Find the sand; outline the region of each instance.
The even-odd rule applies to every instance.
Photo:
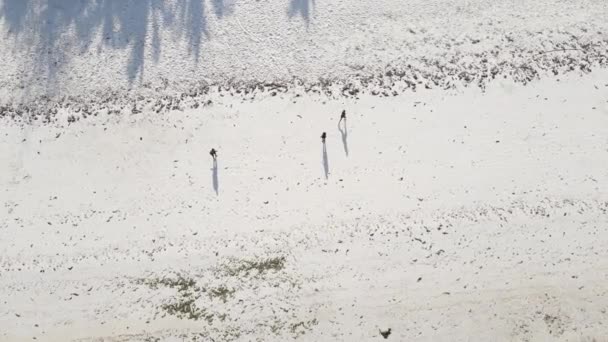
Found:
[[[260,66],[259,89],[245,95],[237,87],[218,89],[227,79],[244,80],[235,74],[208,75],[208,90],[197,94],[179,92],[181,72],[195,74],[189,66],[173,75],[166,89],[151,89],[142,85],[164,72],[165,52],[187,65],[193,62],[184,49],[163,50],[156,65],[152,54],[130,87],[126,63],[111,59],[131,53],[125,45],[84,58],[68,48],[65,73],[56,73],[56,94],[40,81],[28,80],[21,94],[19,84],[30,70],[7,61],[2,78],[4,115],[0,125],[0,341],[340,341],[385,340],[381,334],[391,328],[388,341],[602,341],[608,334],[608,233],[608,72],[599,58],[589,62],[591,67],[555,74],[540,67],[530,80],[517,79],[507,66],[484,84],[429,73],[418,81],[404,74],[401,83],[383,89],[377,76],[367,84],[361,81],[389,63],[408,69],[402,60],[363,49],[359,57],[321,50],[312,54],[302,33],[278,31],[285,43],[259,52],[261,56],[277,53],[277,73]],[[252,25],[256,15],[282,28],[296,26],[314,37],[327,36],[322,48],[387,38],[377,46],[397,47],[408,17],[426,12],[429,18],[416,24],[449,40],[448,19],[441,19],[441,2],[413,3],[410,7],[385,0],[374,8],[371,1],[319,3],[295,2],[282,4],[234,2],[231,12],[214,11],[221,2],[207,2],[209,32],[221,38],[205,40],[211,49],[200,55],[200,70],[228,55],[215,70],[220,74],[229,63],[257,64],[250,53],[238,57],[215,46],[233,35],[251,35],[234,45],[256,49],[262,28]],[[560,22],[568,27],[593,26],[582,36],[605,43],[599,2],[587,1],[588,7],[550,1],[536,2],[537,12],[503,2],[496,6],[474,0],[464,18],[496,17],[499,32],[559,31]],[[17,21],[13,2],[4,0],[3,21],[5,55],[19,61],[29,46],[37,50],[41,43],[27,39],[39,26],[28,25],[45,6],[25,1],[25,15]],[[289,50],[307,56],[299,71],[287,71],[285,75],[309,74],[312,80],[335,71],[337,80],[307,91],[306,84],[282,80]],[[358,37],[334,28],[361,17],[383,30]],[[61,2],[50,2],[60,29],[76,31],[80,18],[69,21]],[[462,56],[472,64],[453,64],[472,71],[483,61],[468,46]],[[352,58],[361,58],[361,75],[334,68]],[[568,62],[576,64],[598,51],[570,51]],[[215,26],[220,17],[238,27],[224,31]],[[488,30],[484,48],[503,38]],[[355,94],[340,91],[345,81],[357,83]],[[60,34],[62,44],[51,46],[55,54],[71,40]],[[536,36],[513,43],[519,47],[543,38]],[[551,14],[567,9],[569,14],[550,22]],[[104,93],[116,94],[119,102],[104,102]],[[216,165],[209,154],[211,148],[219,150]],[[347,114],[347,123],[337,123],[343,108]],[[435,86],[434,79],[440,84],[455,80],[454,87]],[[517,20],[516,11],[527,18],[525,27]],[[162,26],[159,35],[171,37],[171,30]],[[423,61],[424,52],[415,52],[412,60]],[[176,35],[175,44],[185,44],[189,39]],[[327,132],[326,145],[321,144],[320,133]],[[83,37],[95,44],[97,34]],[[263,85],[273,78],[281,85]],[[419,84],[415,90],[403,79]],[[176,1],[165,5],[176,11]],[[180,25],[178,11],[172,23]],[[483,32],[471,23],[471,32]],[[303,51],[292,48],[301,41]],[[143,37],[154,40],[148,29]]]

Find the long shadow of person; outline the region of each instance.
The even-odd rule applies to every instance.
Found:
[[[326,179],[328,179],[329,168],[328,161],[328,157],[327,153],[326,144],[327,143],[323,142],[323,164],[325,176]]]
[[[347,128],[346,120],[344,120],[344,128],[341,127],[340,123],[338,124],[338,128],[341,134],[342,140],[343,145],[346,156],[348,157],[349,153],[348,147],[347,136],[348,133]]]
[[[213,186],[215,193],[216,191],[216,195],[219,195],[219,188],[218,171],[218,167],[217,160],[215,159],[213,160],[212,177]]]

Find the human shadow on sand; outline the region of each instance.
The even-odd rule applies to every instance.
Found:
[[[342,141],[344,150],[347,157],[348,157],[349,153],[348,146],[347,138],[348,132],[347,127],[346,120],[344,120],[344,126],[343,129],[339,122],[338,127],[338,128],[341,134]]]
[[[218,194],[219,196],[219,189],[218,170],[218,166],[217,161],[215,158],[213,161],[212,176],[213,188],[217,196]]]
[[[323,163],[325,178],[328,179],[329,170],[328,157],[327,153],[326,144],[327,143],[323,142]]]

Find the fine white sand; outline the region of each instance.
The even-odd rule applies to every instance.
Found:
[[[40,72],[42,78],[55,75],[54,84],[32,79],[24,56],[40,57],[40,27],[33,22],[50,7],[57,27],[75,33],[84,18],[96,18],[92,7],[71,18],[63,1],[23,1],[23,17],[16,16],[15,0],[1,3],[3,71],[3,114],[0,119],[0,341],[363,341],[384,340],[379,331],[391,328],[390,341],[601,341],[608,336],[608,72],[590,53],[607,53],[601,2],[583,1],[580,6],[556,1],[535,1],[537,12],[517,1],[492,2],[470,1],[465,13],[440,1],[403,3],[398,1],[302,2],[207,1],[205,7],[213,15],[208,28],[221,41],[247,33],[254,37],[278,35],[284,43],[254,50],[270,64],[277,53],[277,69],[266,69],[248,54],[237,55],[210,37],[196,69],[182,47],[170,51],[173,62],[150,55],[130,86],[127,45],[91,54],[98,33],[78,38],[92,42],[79,57],[68,35],[60,35],[62,44],[47,47],[68,57],[63,72]],[[545,36],[562,39],[584,26],[577,39],[598,38],[599,50],[560,52],[557,61],[579,65],[586,57],[592,70],[578,69],[556,75],[541,67],[526,84],[506,66],[482,88],[461,78],[447,91],[431,82],[446,83],[446,75],[425,74],[424,52],[411,53],[424,76],[417,89],[399,88],[398,95],[383,96],[378,78],[355,94],[306,91],[306,83],[287,83],[276,90],[257,90],[255,98],[217,87],[184,100],[178,90],[182,76],[209,77],[209,84],[220,84],[238,74],[224,73],[230,64],[244,65],[259,82],[307,74],[313,79],[336,72],[338,84],[358,81],[391,63],[408,63],[405,58],[362,48],[357,56],[342,49],[355,41],[392,47],[398,46],[412,15],[427,13],[414,24],[449,40],[455,21],[441,16],[442,7],[469,20],[471,32],[486,32],[472,23],[490,17],[496,30],[521,34],[504,56]],[[418,51],[432,51],[457,70],[484,66],[471,44],[458,55],[468,62],[450,64],[451,48],[438,44]],[[160,25],[161,43],[187,44],[189,36],[172,36],[170,28]],[[379,31],[357,35],[343,25],[361,19]],[[332,66],[345,65],[351,59],[360,59],[363,66],[359,75]],[[162,89],[145,88],[145,81],[157,82],[165,72],[172,84]],[[135,5],[129,2],[108,12],[117,21]],[[179,25],[179,2],[166,1],[175,24]],[[487,31],[483,50],[503,39]],[[234,44],[254,49],[261,43],[249,38]],[[307,34],[328,39],[317,46],[304,38]],[[101,93],[123,98],[120,103],[108,104]],[[216,167],[208,152],[213,146],[219,151]],[[220,16],[237,27],[219,29]],[[337,123],[342,109],[347,111],[346,127]],[[182,70],[164,68],[178,63],[191,66]],[[101,5],[118,6],[122,1],[99,1]],[[213,12],[222,3],[233,12]],[[153,41],[152,29],[143,31],[145,40]],[[283,28],[265,32],[261,23]],[[304,33],[284,32],[296,24]],[[131,37],[117,28],[115,39]],[[160,6],[156,1],[141,1],[149,7]],[[327,133],[325,150],[319,135]],[[253,26],[255,15],[265,20]],[[209,66],[209,75],[196,74]]]
[[[606,71],[587,76],[543,81],[525,87],[495,86],[485,94],[470,89],[457,96],[446,96],[439,91],[392,98],[330,101],[316,97],[275,97],[252,103],[235,103],[231,98],[219,98],[211,110],[125,116],[112,121],[79,123],[64,127],[6,125],[0,141],[1,178],[4,206],[0,223],[2,304],[0,311],[2,340],[110,337],[122,340],[203,335],[202,340],[253,339],[281,341],[302,334],[302,340],[368,340],[379,338],[378,329],[391,327],[393,340],[590,340],[606,336],[608,216],[608,113]],[[212,322],[176,318],[163,310],[163,304],[184,300],[175,287],[150,285],[144,281],[179,276],[196,281],[196,306],[214,317]],[[282,267],[259,271],[238,271],[242,265],[271,258],[283,258]],[[337,123],[341,108],[347,109],[347,157]],[[325,180],[320,132],[326,130],[329,177]],[[208,151],[211,145],[219,150],[216,178]],[[231,290],[225,301],[208,293],[217,287]]]

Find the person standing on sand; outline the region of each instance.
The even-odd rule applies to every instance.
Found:
[[[323,132],[321,136],[322,142],[324,144],[325,144],[326,136],[326,132]]]
[[[217,152],[213,147],[210,152],[210,154],[215,162],[216,159],[217,157]]]
[[[338,124],[340,124],[343,119],[346,123],[346,113],[344,109],[341,114],[340,119]]]

